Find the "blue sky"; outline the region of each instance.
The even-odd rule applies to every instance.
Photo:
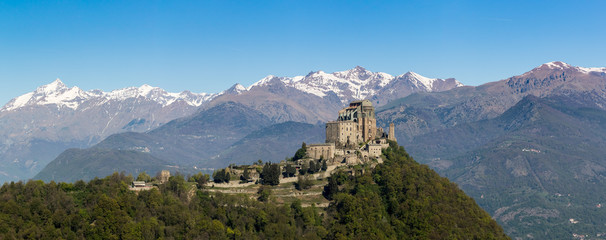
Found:
[[[410,71],[429,77],[454,77],[467,85],[477,85],[519,74],[546,62],[560,60],[576,66],[606,67],[606,1],[294,1],[10,1],[0,1],[0,104],[60,77],[67,86],[78,86],[86,90],[95,89],[109,90],[146,84],[161,87],[170,91],[219,92],[236,83],[249,85],[269,74],[284,76],[304,75],[311,71],[322,70],[329,72],[349,69],[359,65],[371,70],[397,75]]]

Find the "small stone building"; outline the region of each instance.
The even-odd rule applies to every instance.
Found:
[[[145,187],[146,185],[145,181],[133,181],[131,187],[135,188],[140,187]]]
[[[372,143],[368,145],[368,152],[370,157],[378,157],[382,154],[382,150],[383,148],[381,144]]]

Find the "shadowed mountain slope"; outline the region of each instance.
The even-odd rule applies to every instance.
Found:
[[[152,175],[162,170],[180,171],[178,167],[173,166],[168,162],[157,158],[149,154],[135,151],[103,149],[92,148],[90,149],[69,149],[60,154],[57,158],[47,165],[35,178],[49,181],[74,182],[78,180],[90,180],[96,177],[110,175],[115,172],[123,172],[137,176],[140,172],[145,172]]]
[[[503,80],[489,83],[476,87],[461,87],[442,92],[428,93],[416,93],[404,98],[393,101],[377,109],[378,123],[384,126],[391,122],[395,122],[397,137],[405,146],[413,137],[465,123],[494,118],[503,113],[527,95],[542,97],[557,95],[564,96],[590,97],[595,106],[601,109],[606,109],[606,68],[590,68],[576,67],[560,62],[551,62],[542,65],[526,73]]]
[[[105,158],[96,158],[98,151],[109,152],[114,151],[118,158],[122,152],[129,152],[133,151],[143,154],[139,157],[154,157],[164,162],[149,163],[157,168],[169,165],[177,167],[180,172],[192,172],[196,169],[221,168],[233,163],[251,163],[259,159],[266,161],[277,162],[290,155],[300,147],[302,142],[323,142],[324,134],[324,126],[293,122],[288,122],[270,125],[271,121],[264,115],[255,110],[234,102],[227,102],[201,112],[193,116],[175,120],[159,128],[147,133],[137,133],[131,132],[113,135],[91,148],[83,150],[77,154],[69,154],[55,160],[39,173],[35,178],[45,180],[55,180],[70,181],[75,178],[68,176],[59,176],[53,172],[58,164],[68,171],[78,171],[80,164],[70,164],[64,160],[70,157],[76,159],[72,163],[80,161],[90,161],[118,169],[124,169],[121,163],[111,161],[107,163]],[[103,176],[103,171],[90,171],[87,180],[96,176]],[[137,164],[130,158],[120,160],[129,163],[124,166],[133,166]],[[126,172],[136,172],[134,169]]]
[[[179,165],[205,165],[205,162],[218,154],[223,150],[252,132],[267,126],[272,123],[266,116],[255,110],[234,102],[227,102],[198,113],[192,116],[174,120],[161,127],[147,133],[140,134],[132,133],[118,134],[110,137],[98,144],[93,148],[146,151],[155,156]]]
[[[325,128],[324,124],[313,125],[304,123],[292,122],[286,122],[269,126],[251,133],[222,152],[217,158],[213,160],[214,165],[220,166],[226,163],[245,164],[249,164],[260,159],[267,161],[278,162],[288,157],[292,157],[294,152],[301,147],[302,142],[311,143],[320,143],[324,142],[325,136]]]
[[[553,96],[542,99],[534,96],[527,96],[511,108],[497,118],[458,125],[454,127],[415,137],[407,147],[408,151],[420,161],[427,163],[458,184],[498,221],[512,237],[518,237],[559,238],[574,234],[600,234],[606,222],[606,211],[598,205],[606,201],[606,162],[603,157],[606,153],[606,111],[593,107],[595,103],[590,96]],[[571,224],[568,219],[576,219],[577,224]]]

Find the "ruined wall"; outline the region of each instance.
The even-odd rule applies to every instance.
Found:
[[[331,143],[326,143],[328,144],[312,144],[307,146],[307,153],[308,157],[315,159],[320,159],[321,157],[325,159],[330,159],[334,158],[335,154],[335,144]]]

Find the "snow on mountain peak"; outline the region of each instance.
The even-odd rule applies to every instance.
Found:
[[[304,76],[286,77],[278,77],[270,75],[249,86],[246,90],[251,90],[259,86],[269,85],[272,80],[277,79],[286,85],[308,93],[323,97],[332,92],[342,99],[342,101],[347,101],[355,99],[363,99],[373,95],[397,78],[387,73],[377,72],[372,72],[360,66],[357,66],[349,70],[327,73],[321,70],[317,71],[313,71]],[[419,88],[428,91],[432,91],[433,82],[437,80],[425,77],[409,71],[407,79],[414,82],[413,84]]]
[[[237,83],[228,89],[223,91],[216,95],[231,94],[241,94],[241,93],[249,90],[252,86],[248,88],[247,88],[242,85],[238,83]]]
[[[66,88],[67,88],[62,81],[58,78],[57,79],[50,83],[39,87],[37,88],[36,92],[40,93],[44,93],[51,94],[51,93],[63,90]]]
[[[418,87],[426,90],[427,91],[432,91],[434,82],[439,79],[434,78],[430,78],[426,77],[414,72],[409,71],[409,72],[399,76],[398,77],[404,78],[410,81]]]
[[[552,61],[554,62],[549,62],[542,65],[540,66],[544,66],[551,69],[558,69],[571,68],[572,66],[566,63],[559,61]]]
[[[592,67],[588,68],[582,67],[577,67],[578,70],[583,73],[588,74],[592,72],[606,73],[606,67]]]
[[[67,88],[59,78],[48,84],[40,86],[33,92],[27,93],[12,100],[1,109],[0,111],[8,111],[30,105],[41,105],[54,104],[71,108],[77,107],[77,101],[86,97],[87,94],[78,87]]]
[[[91,101],[97,105],[105,103],[111,100],[116,100],[121,101],[130,98],[137,98],[141,97],[158,103],[163,106],[167,106],[177,101],[183,101],[189,105],[194,106],[200,106],[202,103],[210,101],[217,94],[208,94],[204,93],[198,94],[169,93],[160,88],[150,86],[145,84],[138,88],[132,87],[120,89],[109,92],[103,92],[99,90],[84,91],[77,87],[67,88],[59,78],[52,82],[52,83],[38,87],[34,92],[27,93],[11,100],[1,109],[0,112],[9,111],[28,106],[45,105],[55,104],[58,108],[65,107],[75,110],[84,102]]]
[[[234,85],[234,89],[238,91],[246,91],[247,89],[242,85],[238,83]]]
[[[239,84],[238,83],[240,89],[240,87],[244,89],[241,89],[240,92],[247,90],[246,91],[251,89],[254,87],[259,86],[263,86],[267,84],[274,78],[276,78],[277,77],[273,75],[269,75],[267,76],[246,88]]]
[[[360,66],[356,66],[355,68],[349,70],[337,72],[334,72],[333,75],[334,75],[341,78],[350,79],[354,79],[365,80],[373,76],[373,73]]]
[[[552,61],[554,62],[549,62],[541,65],[532,70],[531,71],[531,72],[535,72],[535,71],[548,69],[551,70],[560,70],[573,69],[585,74],[588,74],[592,72],[606,73],[606,67],[592,67],[588,68],[584,67],[576,67],[560,61]]]

